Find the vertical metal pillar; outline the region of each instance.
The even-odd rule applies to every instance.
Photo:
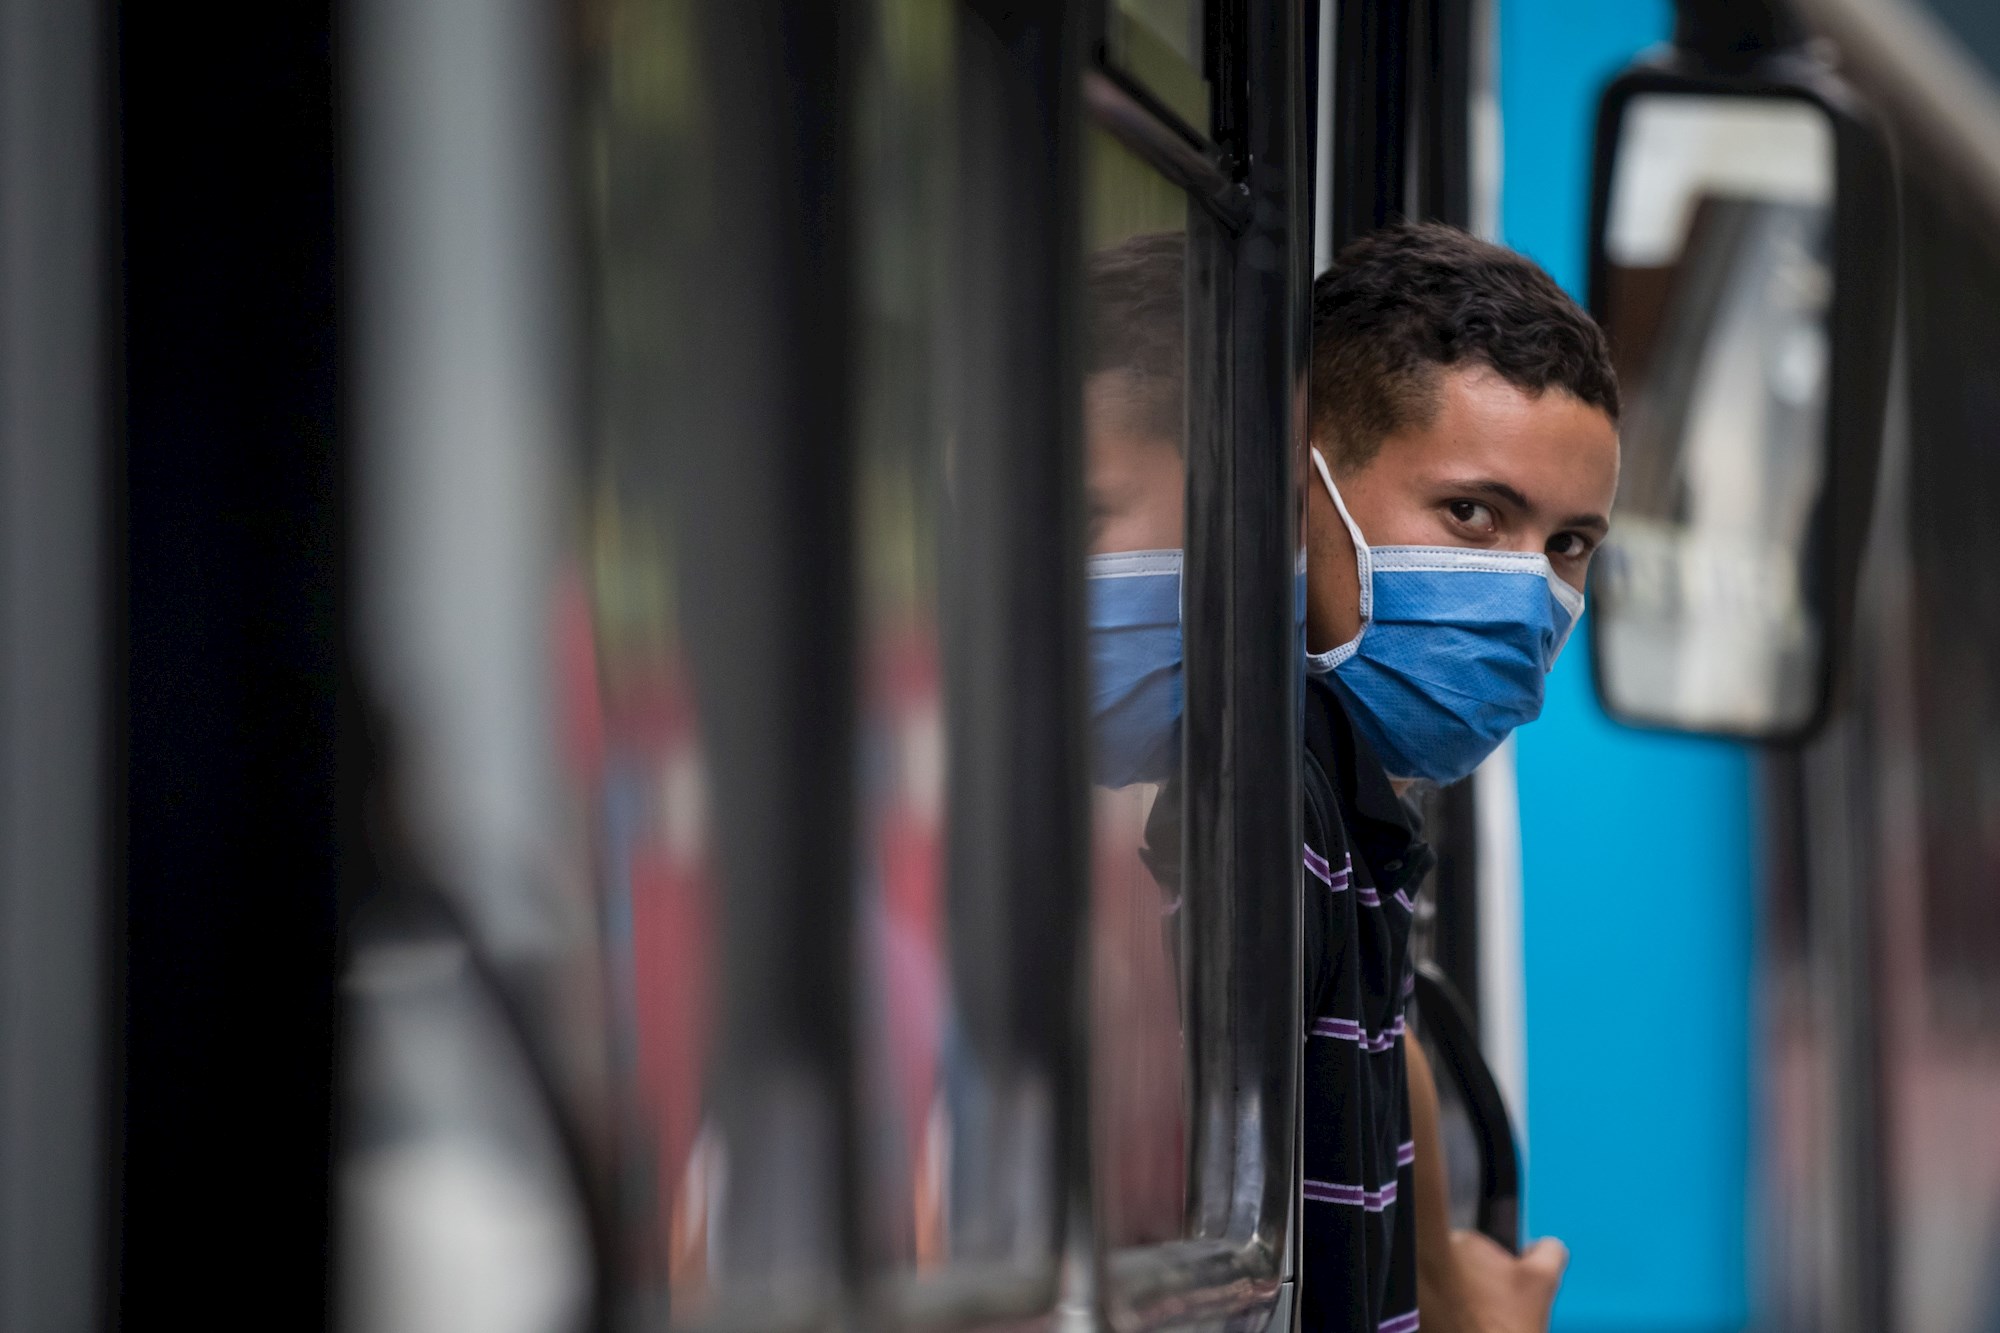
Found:
[[[974,1060],[1031,1142],[964,1144],[980,1198],[1021,1200],[1012,1217],[986,1219],[1012,1231],[1015,1253],[1041,1254],[1071,1238],[1087,1256],[1092,1195],[1087,1051],[1090,878],[1079,397],[1079,47],[1076,5],[968,2],[960,22],[956,296],[965,313],[955,353],[946,647],[950,746],[948,896],[953,981]],[[983,1234],[967,1238],[977,1247],[1002,1238]]]
[[[0,1327],[64,1332],[96,1327],[107,1313],[106,1276],[112,1153],[107,1097],[112,1052],[107,959],[111,875],[109,773],[111,502],[108,461],[112,408],[108,284],[113,271],[105,11],[77,0],[0,0],[0,521],[0,1182]]]

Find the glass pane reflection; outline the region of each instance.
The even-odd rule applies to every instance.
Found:
[[[1175,1239],[1184,1234],[1186,1060],[1177,969],[1180,931],[1180,564],[1185,486],[1185,196],[1104,135],[1093,130],[1089,138],[1084,409],[1089,536],[1094,801],[1092,1090],[1100,1233],[1107,1248]]]
[[[1107,18],[1106,44],[1108,59],[1200,134],[1210,133],[1210,87],[1205,74],[1206,44],[1206,5],[1204,0],[1117,0]]]
[[[600,812],[605,900],[622,1017],[621,1075],[631,1091],[626,1159],[651,1163],[627,1183],[625,1227],[643,1281],[666,1295],[676,1324],[715,1315],[748,1278],[764,1288],[815,1279],[813,1238],[823,1218],[793,1198],[759,1197],[759,1218],[804,1238],[781,1271],[736,1245],[739,1170],[724,1152],[713,1102],[734,1057],[717,1032],[720,910],[701,699],[688,661],[698,577],[681,554],[701,496],[685,460],[703,448],[704,259],[727,251],[729,220],[702,190],[714,162],[731,151],[685,0],[610,0],[591,90],[597,183],[595,405],[598,442],[592,588],[604,730]],[[893,1278],[928,1277],[951,1265],[1006,1266],[1017,1291],[1028,1269],[1054,1270],[1047,1208],[1020,1196],[1054,1144],[1046,1097],[1024,1096],[1014,1074],[979,1067],[959,1006],[946,897],[951,732],[944,697],[947,622],[941,588],[952,552],[949,507],[983,504],[987,497],[951,493],[946,391],[953,329],[952,250],[956,8],[930,0],[874,0],[859,27],[854,316],[858,649],[854,864],[826,870],[856,876],[857,1082],[863,1110],[857,1172],[868,1262]],[[829,1144],[778,1133],[762,1141],[800,1156],[802,1175],[826,1168]]]
[[[861,863],[866,1158],[876,1253],[901,1269],[930,1270],[958,1252],[948,1214],[952,1141],[968,1132],[954,1117],[950,1074],[965,1057],[953,1023],[944,906],[946,732],[941,687],[940,520],[946,445],[944,365],[954,9],[924,0],[880,0],[872,20],[863,82],[861,264],[862,346],[859,525],[862,568]],[[960,1198],[959,1206],[977,1211],[982,1201]]]
[[[716,1007],[718,900],[699,703],[681,615],[683,567],[673,486],[675,450],[698,435],[696,363],[686,311],[698,305],[692,259],[713,239],[704,216],[705,98],[692,6],[667,0],[615,0],[606,7],[587,86],[590,134],[598,176],[595,194],[594,467],[589,508],[591,648],[601,719],[593,774],[604,926],[611,973],[617,1074],[623,1090],[621,1218],[633,1280],[654,1306],[666,1301],[679,1318],[700,1314],[722,1267],[716,1215],[725,1167],[709,1104]]]

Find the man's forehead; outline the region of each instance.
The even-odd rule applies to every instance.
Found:
[[[1482,373],[1456,373],[1443,388],[1438,410],[1427,423],[1386,440],[1374,461],[1403,466],[1437,483],[1490,481],[1512,488],[1528,506],[1585,513],[1607,510],[1616,491],[1620,459],[1618,433],[1605,412],[1557,388],[1538,393],[1521,389],[1489,370]]]

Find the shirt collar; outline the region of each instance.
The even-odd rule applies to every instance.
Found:
[[[1313,678],[1308,681],[1306,720],[1308,743],[1334,762],[1332,776],[1351,847],[1366,863],[1379,888],[1394,890],[1417,881],[1433,866],[1435,857],[1421,838],[1415,816],[1396,793],[1383,764],[1349,719],[1335,691],[1323,679]]]

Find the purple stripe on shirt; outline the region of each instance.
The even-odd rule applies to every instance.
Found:
[[[1303,1198],[1312,1201],[1359,1205],[1365,1203],[1366,1191],[1359,1185],[1342,1185],[1305,1179],[1302,1184]]]
[[[1415,1147],[1413,1141],[1405,1141],[1398,1146],[1397,1153],[1397,1162],[1399,1166],[1412,1165],[1415,1159]]]
[[[1372,1053],[1381,1053],[1392,1049],[1405,1033],[1405,1019],[1400,1015],[1391,1027],[1371,1038],[1364,1035],[1361,1041],[1362,1048]]]
[[[1378,1333],[1415,1333],[1420,1326],[1419,1311],[1411,1310],[1405,1314],[1382,1320],[1378,1325]]]
[[[1366,1052],[1381,1053],[1390,1050],[1404,1034],[1406,1027],[1405,1019],[1400,1015],[1390,1027],[1377,1034],[1371,1034],[1357,1021],[1342,1018],[1326,1017],[1314,1020],[1310,1028],[1311,1035],[1355,1042]]]
[[[1407,912],[1414,914],[1414,904],[1412,900],[1404,891],[1399,889],[1394,893],[1394,900]]]
[[[1302,1183],[1303,1197],[1308,1201],[1358,1206],[1370,1212],[1380,1212],[1396,1202],[1398,1185],[1392,1180],[1379,1190],[1371,1191],[1359,1185],[1349,1185],[1305,1179]]]
[[[1332,869],[1328,860],[1309,845],[1303,845],[1303,858],[1306,869],[1334,892],[1341,892],[1349,887],[1351,875],[1351,861],[1337,871]]]
[[[1358,900],[1363,904],[1369,906],[1380,906],[1380,898],[1376,889],[1370,886],[1362,885],[1356,889]]]

